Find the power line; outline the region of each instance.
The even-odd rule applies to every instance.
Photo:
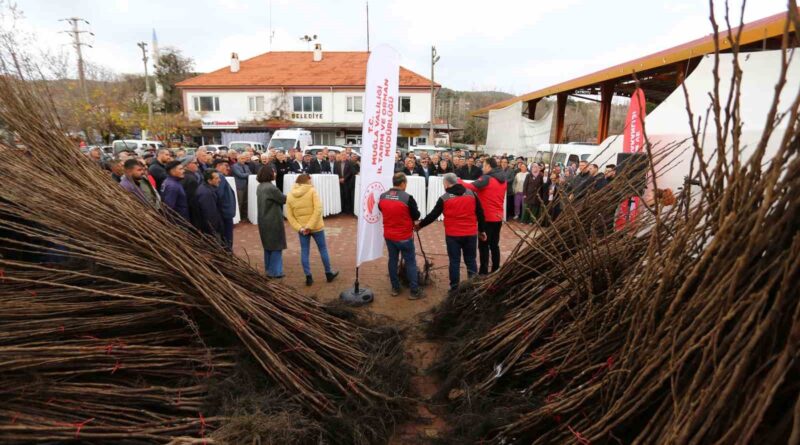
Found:
[[[71,25],[71,29],[61,32],[69,34],[72,36],[73,46],[76,51],[77,57],[78,71],[80,86],[86,102],[89,103],[89,98],[85,80],[85,75],[84,62],[82,54],[82,47],[85,46],[91,48],[93,47],[89,44],[81,42],[81,34],[88,34],[94,36],[93,32],[79,29],[79,24],[82,22],[87,25],[91,25],[88,21],[79,17],[72,17],[59,20],[60,21],[69,22]]]

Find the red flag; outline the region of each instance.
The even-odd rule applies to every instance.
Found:
[[[646,114],[646,102],[643,90],[637,88],[632,95],[626,120],[623,144],[623,153],[637,153],[642,150],[645,142],[644,133],[644,121]],[[620,230],[629,222],[635,220],[638,213],[640,199],[638,196],[634,196],[621,203],[615,225],[616,229]]]

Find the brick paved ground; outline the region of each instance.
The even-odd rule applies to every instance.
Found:
[[[315,296],[322,301],[336,299],[341,291],[353,284],[355,277],[355,260],[356,218],[351,216],[335,216],[324,219],[326,238],[333,267],[341,272],[335,283],[327,283],[319,254],[313,241],[310,258],[315,284],[310,287],[305,287],[305,278],[300,261],[300,248],[298,238],[287,222],[286,227],[288,249],[283,252],[285,278],[283,282],[310,296]],[[407,321],[417,314],[429,309],[442,300],[448,288],[447,258],[442,222],[435,222],[420,232],[425,251],[434,263],[434,284],[425,289],[428,298],[418,301],[408,301],[406,289],[400,297],[392,298],[389,294],[391,288],[385,257],[362,265],[360,272],[360,284],[371,287],[376,295],[375,302],[366,308],[399,321]],[[244,222],[235,226],[234,239],[234,252],[248,261],[255,267],[263,271],[263,253],[256,225]],[[503,261],[520,239],[507,225],[501,233],[501,252]],[[466,279],[466,271],[462,265],[462,279]],[[421,257],[417,259],[420,267],[423,263]]]
[[[438,383],[423,371],[434,362],[439,344],[425,340],[420,329],[419,315],[428,311],[444,299],[448,286],[448,262],[445,245],[443,223],[435,222],[420,232],[426,254],[434,263],[433,284],[425,288],[426,299],[413,301],[407,299],[407,289],[398,297],[391,297],[389,293],[391,289],[385,257],[362,265],[360,272],[361,285],[372,288],[376,296],[374,303],[360,309],[387,316],[399,323],[408,327],[406,346],[409,361],[417,368],[417,375],[412,379],[417,391],[424,400],[434,394]],[[356,218],[351,216],[336,216],[324,219],[326,237],[333,267],[340,271],[340,276],[332,283],[327,283],[319,255],[313,242],[310,257],[315,284],[310,287],[305,287],[305,278],[300,261],[299,239],[287,223],[286,228],[288,249],[283,252],[285,278],[284,283],[297,289],[303,294],[316,297],[321,301],[337,300],[341,291],[352,286],[355,276],[355,258]],[[444,421],[436,414],[438,410],[428,404],[423,404],[418,407],[417,419],[399,428],[390,443],[394,445],[416,443],[422,438],[438,437],[446,428]],[[234,234],[234,252],[249,261],[254,267],[263,270],[263,253],[257,227],[249,222],[243,222],[236,226]],[[504,262],[525,232],[525,227],[513,223],[504,226],[501,235],[501,255]],[[462,263],[462,279],[466,279],[466,271]],[[423,264],[422,258],[418,258],[418,266]]]

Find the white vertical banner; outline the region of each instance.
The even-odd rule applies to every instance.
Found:
[[[357,267],[364,263],[381,257],[384,245],[382,215],[378,208],[379,199],[381,194],[391,188],[391,183],[394,170],[394,154],[396,150],[398,123],[397,117],[399,86],[399,53],[389,46],[380,45],[371,52],[368,62],[367,69],[362,137],[360,184],[358,194],[361,206],[357,232]]]

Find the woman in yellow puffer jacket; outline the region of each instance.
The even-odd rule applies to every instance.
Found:
[[[324,226],[322,214],[322,206],[319,196],[311,183],[310,175],[303,174],[298,177],[292,191],[287,195],[286,216],[289,223],[299,235],[301,247],[301,262],[306,278],[306,286],[314,284],[309,261],[310,241],[313,238],[319,250],[325,270],[327,281],[331,282],[338,276],[339,272],[332,269],[325,239]]]

